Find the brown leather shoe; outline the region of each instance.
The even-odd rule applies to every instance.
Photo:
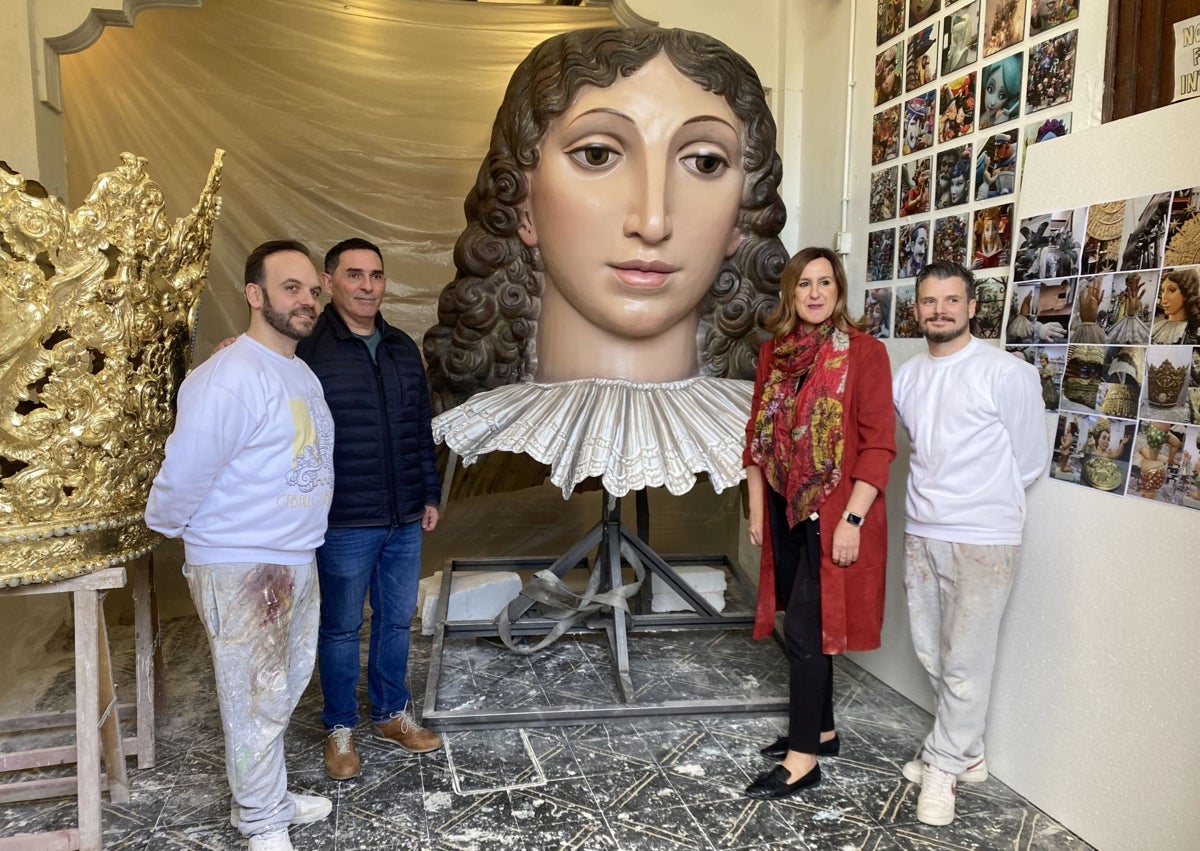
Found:
[[[384,723],[375,725],[375,739],[390,742],[411,753],[426,753],[440,749],[444,743],[439,735],[421,726],[407,710],[395,715]]]
[[[324,766],[326,774],[332,779],[341,781],[357,777],[361,770],[361,762],[354,743],[352,729],[339,725],[327,734],[324,747]]]

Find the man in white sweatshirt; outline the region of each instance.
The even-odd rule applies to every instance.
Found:
[[[318,821],[332,811],[329,799],[287,792],[283,736],[291,715],[312,675],[320,610],[314,551],[323,542],[333,485],[333,423],[316,376],[294,353],[298,341],[313,333],[321,284],[304,245],[293,241],[273,241],[257,247],[246,260],[245,295],[250,308],[249,330],[195,369],[180,386],[176,427],[166,444],[166,456],[149,495],[145,521],[153,530],[185,540],[184,574],[209,639],[225,741],[227,773],[233,799],[231,822],[248,838],[251,851],[289,851],[288,825]]]
[[[931,681],[936,699],[936,719],[918,757],[903,766],[904,777],[922,785],[916,817],[925,824],[944,825],[953,821],[957,781],[980,782],[987,779],[983,737],[1000,626],[1019,553],[1025,516],[1025,489],[1047,469],[1050,453],[1038,372],[1029,364],[973,337],[968,328],[976,309],[973,274],[957,264],[935,261],[918,275],[915,317],[929,350],[907,361],[894,375],[893,389],[896,411],[911,441],[911,466],[906,495],[905,580],[914,648]]]

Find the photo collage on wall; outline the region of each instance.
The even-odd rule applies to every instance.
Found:
[[[998,340],[1014,259],[1014,206],[1027,147],[1070,133],[1077,43],[1078,0],[881,0],[877,6],[874,103],[867,254],[867,290],[863,307],[877,336],[920,337],[911,311],[915,298],[915,276],[932,260],[954,260],[975,269],[979,294],[974,334]]]
[[[1004,339],[1008,349],[1038,368],[1046,408],[1059,410],[1050,475],[1056,479],[1109,492],[1200,510],[1200,190],[1199,186],[1033,216],[1020,222],[1015,239],[1013,277]]]

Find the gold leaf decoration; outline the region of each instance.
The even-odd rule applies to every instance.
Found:
[[[119,167],[98,177],[85,201],[74,211],[0,162],[0,586],[60,580],[127,561],[147,552],[162,539],[142,523],[146,498],[174,420],[175,396],[187,368],[199,296],[206,279],[214,225],[217,217],[223,151],[218,150],[197,204],[187,216],[168,223],[161,188],[147,175],[145,159],[124,153]]]

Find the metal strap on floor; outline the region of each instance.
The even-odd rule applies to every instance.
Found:
[[[638,701],[630,672],[629,633],[677,630],[751,629],[754,622],[754,612],[721,614],[677,573],[669,562],[720,566],[737,579],[752,600],[754,591],[724,556],[661,557],[620,521],[620,498],[605,494],[602,520],[558,559],[520,558],[449,559],[443,572],[436,610],[423,720],[432,730],[447,731],[481,728],[531,727],[579,724],[624,718],[777,712],[787,710],[787,697],[737,697],[695,700]],[[509,708],[500,707],[445,709],[440,691],[447,638],[493,638],[502,635],[498,621],[448,621],[453,575],[459,571],[548,571],[561,580],[569,571],[587,563],[587,554],[596,549],[595,569],[604,579],[597,592],[623,597],[623,567],[628,561],[638,560],[648,573],[657,576],[693,609],[686,613],[645,613],[629,611],[618,605],[606,607],[604,613],[573,623],[567,632],[605,632],[622,701],[614,703],[578,704]],[[526,616],[536,602],[523,594],[510,603],[502,617],[508,622],[506,631],[513,636],[540,636],[562,628],[558,619]],[[634,558],[622,559],[622,549]],[[639,532],[645,527],[639,515]]]

